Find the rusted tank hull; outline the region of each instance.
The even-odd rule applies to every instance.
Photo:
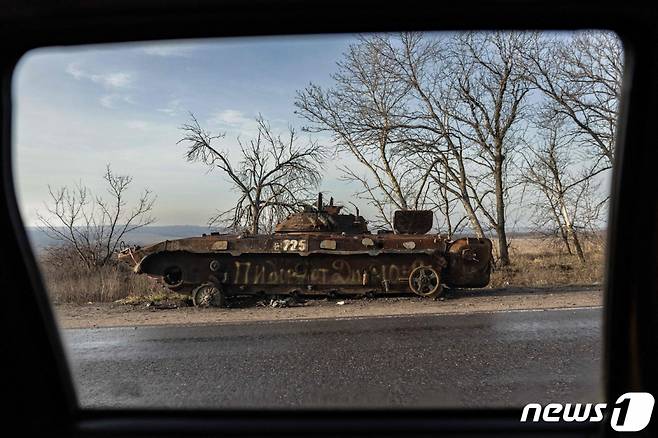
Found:
[[[135,271],[160,279],[172,290],[191,293],[194,304],[200,306],[223,305],[225,296],[252,294],[402,293],[411,292],[423,297],[437,297],[445,287],[483,287],[489,283],[492,254],[492,242],[484,238],[469,238],[452,241],[445,235],[427,234],[432,227],[433,212],[428,210],[401,210],[394,213],[394,230],[380,230],[374,234],[368,230],[367,222],[356,210],[356,214],[341,214],[342,206],[334,204],[333,199],[325,206],[321,192],[316,207],[307,206],[278,223],[273,234],[263,235],[213,233],[201,236],[162,242],[143,248],[126,248],[118,258],[132,265]]]
[[[190,292],[196,286],[208,280],[221,285],[227,294],[283,294],[287,293],[324,294],[331,292],[357,293],[380,292],[410,292],[408,278],[413,269],[420,266],[430,266],[440,272],[446,264],[445,258],[423,254],[402,257],[390,254],[372,257],[366,254],[343,256],[339,258],[325,254],[317,254],[304,257],[294,254],[286,254],[273,258],[269,255],[245,254],[237,257],[179,252],[153,257],[141,266],[143,271],[164,278],[166,273],[172,273],[172,267],[180,268],[180,278],[176,275],[167,278],[168,286],[174,290]],[[214,272],[210,267],[219,269]]]
[[[489,281],[491,242],[486,239],[462,239],[449,243],[431,236],[387,236],[381,238],[381,245],[376,236],[356,239],[336,236],[322,241],[312,238],[296,239],[304,244],[304,251],[283,249],[285,242],[272,239],[259,251],[247,250],[253,244],[246,239],[239,241],[224,238],[204,242],[210,250],[203,247],[199,241],[192,241],[193,245],[187,246],[182,242],[167,242],[161,247],[145,251],[147,255],[130,255],[137,266],[135,271],[159,278],[172,290],[191,293],[197,286],[206,283],[217,284],[225,295],[259,294],[396,293],[414,292],[409,279],[416,268],[425,267],[435,271],[441,285],[452,287],[484,287]],[[264,248],[276,248],[279,252],[274,254]],[[287,236],[287,241],[295,240]]]

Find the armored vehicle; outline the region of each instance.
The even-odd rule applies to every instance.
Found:
[[[223,305],[226,296],[243,295],[378,294],[411,292],[421,296],[432,297],[441,293],[443,287],[484,287],[489,283],[492,243],[486,238],[462,238],[454,240],[438,234],[428,234],[432,227],[433,215],[431,211],[396,211],[394,215],[394,230],[371,233],[364,218],[358,214],[341,214],[341,205],[334,205],[333,199],[325,206],[320,194],[317,204],[289,216],[277,225],[273,234],[263,235],[212,233],[208,235],[165,241],[150,246],[126,248],[119,255],[119,259],[132,264],[135,273],[143,273],[160,280],[171,290],[192,294],[193,303],[198,306]]]

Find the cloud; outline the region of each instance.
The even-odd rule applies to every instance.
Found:
[[[129,73],[121,72],[114,73],[110,73],[105,75],[91,75],[91,81],[101,83],[105,86],[112,88],[124,88],[130,86],[132,82],[132,77]]]
[[[86,76],[86,72],[80,69],[80,68],[78,63],[71,63],[67,65],[66,72],[73,76],[76,80],[80,80]]]
[[[188,57],[195,48],[178,44],[156,44],[141,48],[143,53],[151,56],[164,57]]]
[[[164,113],[170,116],[174,116],[180,113],[183,109],[182,104],[180,99],[173,99],[168,102],[164,108],[160,108],[156,110],[163,113]]]
[[[238,110],[230,109],[221,111],[210,114],[209,123],[214,124],[231,127],[240,127],[246,124],[252,123],[255,121],[251,118],[246,117],[244,113]]]
[[[102,106],[106,108],[113,109],[117,107],[117,104],[122,103],[135,104],[134,100],[131,95],[114,93],[112,94],[106,94],[100,97],[99,101]]]
[[[207,125],[211,131],[215,131],[224,132],[230,138],[240,138],[244,139],[253,138],[258,134],[258,124],[255,117],[251,117],[241,111],[234,109],[226,109],[211,113],[206,122]]]
[[[71,63],[66,67],[66,72],[72,76],[77,80],[87,80],[100,85],[108,89],[120,89],[129,88],[134,81],[133,75],[130,73],[122,71],[99,74],[88,72],[80,67],[79,63]]]
[[[263,117],[265,122],[269,124],[274,134],[282,134],[287,135],[290,125],[288,121],[280,118],[269,119],[265,116],[261,114],[255,114],[251,115],[236,109],[226,109],[224,110],[212,112],[205,121],[205,125],[212,131],[217,131],[225,133],[228,138],[240,137],[242,140],[255,138],[258,134],[259,130],[259,125],[257,117]]]
[[[131,129],[134,129],[142,131],[146,131],[150,129],[151,129],[152,125],[148,122],[143,120],[131,120],[127,122],[126,121],[126,126]]]
[[[133,83],[133,76],[131,73],[119,71],[100,74],[90,72],[82,68],[79,63],[73,63],[67,64],[66,72],[72,76],[75,80],[85,80],[101,86],[109,92],[104,94],[99,97],[99,102],[103,107],[111,109],[116,108],[119,103],[135,104],[135,102],[132,96],[121,91],[130,89]]]

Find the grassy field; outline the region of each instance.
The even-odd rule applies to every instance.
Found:
[[[149,296],[162,295],[164,289],[145,275],[135,275],[127,267],[119,266],[108,266],[91,272],[80,266],[63,265],[55,266],[44,262],[40,263],[44,280],[52,301],[57,304],[62,303],[76,303],[80,304],[102,302],[112,302],[134,296]]]
[[[556,239],[530,238],[523,238],[511,239],[510,251],[511,259],[511,265],[494,269],[489,287],[530,286],[543,287],[550,286],[583,285],[600,284],[603,279],[604,269],[605,247],[603,239],[598,237],[583,242],[583,248],[586,259],[585,263],[581,262],[576,255],[569,255]]]
[[[603,278],[604,246],[602,239],[595,239],[584,242],[584,248],[587,259],[585,263],[580,262],[576,256],[567,254],[557,241],[535,237],[511,238],[510,254],[512,262],[510,266],[494,268],[489,288],[536,287],[596,285],[601,283]],[[76,303],[80,304],[120,301],[127,304],[136,304],[148,301],[158,302],[172,298],[163,287],[144,275],[136,275],[126,266],[110,266],[90,272],[76,263],[74,259],[62,260],[58,258],[56,252],[40,260],[43,276],[53,303]]]

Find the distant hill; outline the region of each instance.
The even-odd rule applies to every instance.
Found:
[[[185,225],[171,225],[169,226],[150,226],[138,229],[127,234],[124,239],[125,244],[131,244],[146,245],[166,240],[178,239],[188,237],[200,236],[205,233],[210,233],[211,229],[207,226]],[[33,247],[38,250],[42,249],[50,245],[54,245],[58,243],[36,227],[27,227],[27,233]],[[519,228],[516,230],[508,232],[508,238],[523,238],[542,237],[541,233],[531,231],[524,228]],[[452,238],[471,236],[475,235],[466,231],[455,235]],[[496,239],[496,232],[488,229],[485,235],[492,239]],[[214,227],[211,231],[218,231]]]
[[[170,240],[188,237],[200,236],[204,233],[209,233],[210,229],[206,226],[184,225],[174,225],[170,226],[149,226],[138,229],[126,234],[124,240],[126,244],[134,244],[145,245],[159,242],[165,240]],[[41,249],[50,245],[58,244],[58,241],[52,239],[42,231],[35,227],[27,227],[27,233],[32,245],[36,249]]]

